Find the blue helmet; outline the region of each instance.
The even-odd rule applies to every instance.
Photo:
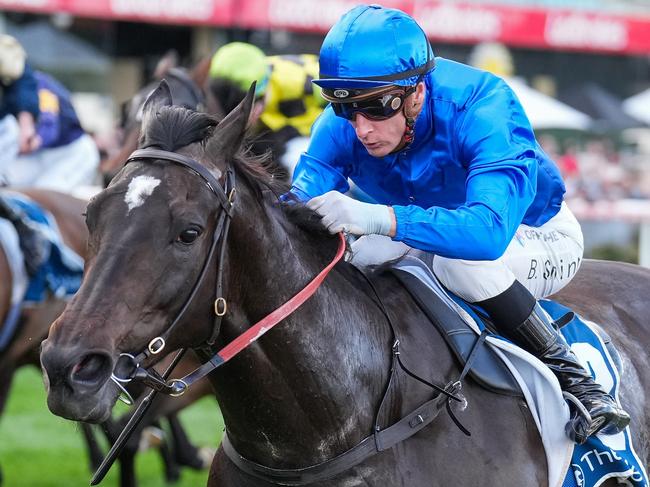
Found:
[[[346,13],[329,31],[322,45],[320,53],[320,76],[314,83],[326,89],[350,89],[363,90],[392,84],[404,86],[415,85],[423,75],[434,69],[435,63],[433,53],[425,33],[412,17],[397,9],[384,8],[378,5],[363,5],[354,8]]]

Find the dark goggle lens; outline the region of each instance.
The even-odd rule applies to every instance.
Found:
[[[384,120],[392,117],[400,110],[406,93],[401,92],[399,93],[391,93],[383,95],[377,98],[355,102],[350,102],[338,103],[332,102],[332,106],[334,111],[337,116],[350,120],[354,120],[354,115],[358,113],[367,118],[373,120]]]

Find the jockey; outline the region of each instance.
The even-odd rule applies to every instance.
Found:
[[[14,164],[19,153],[29,153],[36,149],[38,144],[35,121],[39,115],[39,108],[36,79],[32,70],[26,62],[26,53],[16,39],[8,35],[0,35],[0,177],[2,167]],[[18,234],[26,268],[32,276],[44,261],[47,253],[47,242],[39,230],[32,226],[22,211],[10,205],[0,196],[0,218],[4,218],[12,222]]]
[[[1,147],[0,160],[13,160],[19,152],[24,153],[30,152],[36,148],[36,135],[35,122],[39,114],[39,110],[36,81],[30,66],[26,64],[26,53],[16,39],[8,35],[0,35],[0,139]]]
[[[231,42],[218,49],[212,58],[209,73],[209,82],[211,91],[225,115],[234,109],[244,97],[252,82],[256,81],[255,100],[250,119],[252,125],[256,125],[265,107],[265,102],[271,70],[263,51],[254,45],[242,42]]]
[[[579,444],[595,433],[617,434],[628,425],[630,417],[590,376],[536,300],[559,291],[575,274],[583,256],[583,238],[579,224],[563,201],[565,189],[559,171],[538,144],[521,105],[507,84],[497,76],[434,55],[424,32],[414,19],[398,10],[373,5],[356,7],[345,14],[326,36],[321,49],[319,85],[330,105],[313,126],[311,143],[296,165],[291,194],[315,210],[332,233],[347,231],[358,236],[383,235],[408,246],[434,253],[433,272],[449,290],[486,310],[500,333],[543,361],[555,373],[563,390],[577,397],[589,414],[574,411],[565,432]],[[347,197],[348,177],[378,203],[364,203]]]
[[[278,160],[282,157],[290,140],[309,137],[311,126],[322,111],[326,102],[320,93],[321,89],[310,82],[318,75],[318,61],[316,56],[308,54],[296,55],[267,56],[256,46],[240,42],[234,42],[222,46],[213,56],[210,72],[210,88],[225,113],[230,112],[243,98],[252,82],[256,80],[256,100],[251,118],[257,136],[253,143],[253,153],[260,154],[269,149]],[[291,157],[289,162],[293,165],[297,157]]]
[[[99,152],[93,138],[83,130],[71,101],[70,94],[60,83],[47,74],[38,71],[34,73],[37,83],[40,115],[37,124],[38,149],[30,153],[19,156],[15,163],[3,169],[4,175],[10,185],[35,187],[55,190],[63,192],[70,192],[79,187],[94,184],[98,176]]]

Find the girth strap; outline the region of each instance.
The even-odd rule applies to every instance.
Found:
[[[440,394],[417,408],[396,423],[367,437],[354,447],[331,459],[318,464],[296,469],[277,469],[264,466],[245,458],[235,450],[225,432],[221,444],[226,455],[238,468],[250,475],[263,480],[281,485],[294,486],[301,486],[329,479],[359,464],[374,454],[387,450],[410,437],[432,422],[438,415],[449,398],[445,394]],[[454,395],[459,389],[456,383],[448,385],[445,390]]]

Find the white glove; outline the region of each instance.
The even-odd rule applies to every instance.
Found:
[[[392,225],[392,217],[388,206],[361,202],[344,195],[337,191],[331,191],[321,196],[309,200],[307,206],[322,216],[322,222],[332,234],[343,231],[356,235],[379,234],[388,236]]]

